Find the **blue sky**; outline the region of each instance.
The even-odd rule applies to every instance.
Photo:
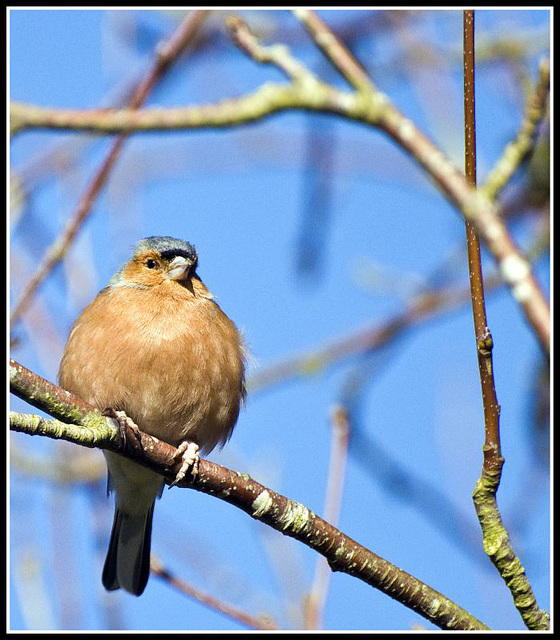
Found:
[[[238,129],[132,136],[65,264],[54,272],[18,331],[21,341],[12,356],[54,382],[65,339],[77,315],[127,258],[139,237],[168,234],[193,242],[200,256],[200,275],[227,313],[244,332],[255,360],[250,372],[380,323],[404,307],[403,296],[441,267],[450,281],[465,282],[466,265],[448,260],[464,246],[463,221],[414,163],[380,132],[324,115],[287,113]],[[471,493],[481,469],[483,422],[471,313],[467,306],[409,330],[403,339],[370,357],[347,359],[321,373],[251,394],[228,446],[210,458],[239,470],[322,514],[331,442],[329,412],[344,396],[352,375],[363,375],[364,384],[353,412],[353,430],[339,528],[354,539],[446,595],[495,629],[524,629],[509,594],[482,551]],[[99,578],[112,518],[112,503],[104,497],[104,482],[71,486],[27,474],[15,464],[10,475],[11,628],[243,629],[232,620],[182,596],[153,576],[142,598],[103,591]],[[317,557],[310,549],[263,526],[231,506],[195,491],[168,490],[156,507],[152,550],[173,572],[190,583],[252,613],[267,612],[284,628],[301,627],[301,602],[312,581]],[[154,46],[176,28],[177,15],[158,11],[54,10],[12,10],[9,15],[11,99],[45,106],[86,108],[107,106],[148,67]],[[495,343],[494,360],[506,463],[498,498],[502,515],[541,606],[549,607],[549,496],[547,463],[539,458],[531,414],[532,384],[541,359],[538,345],[508,291],[489,293],[486,308]],[[461,11],[431,11],[357,40],[356,51],[382,90],[462,167]],[[11,213],[11,291],[13,304],[41,256],[63,226],[108,149],[108,139],[91,140],[82,149],[69,133],[35,132],[21,134],[11,144],[12,175],[24,175],[31,194],[24,208]],[[173,67],[146,104],[166,106],[206,103],[251,91],[267,80],[283,81],[279,71],[245,58],[225,36],[219,14],[208,23],[216,40]],[[482,182],[521,122],[524,101],[512,70],[496,63],[480,65],[477,74],[478,172]],[[323,620],[329,629],[410,629],[413,624],[432,626],[407,608],[352,577],[334,574]],[[476,13],[477,38],[494,40],[507,34],[533,44],[526,70],[534,80],[540,56],[547,54],[549,13],[543,10],[481,10]],[[285,38],[293,53],[326,80],[344,86],[288,11],[252,11],[243,14],[268,43]],[[76,447],[16,434],[11,441],[17,450],[47,463],[77,455]],[[428,42],[440,52],[438,65],[407,64],[406,45]],[[77,155],[62,172],[48,173],[43,154],[64,145]],[[321,11],[334,29],[372,17],[369,11]],[[536,225],[534,216],[513,225],[512,232],[523,247],[529,243]],[[309,274],[298,269],[308,241],[315,241],[318,262]],[[535,269],[541,285],[548,290],[548,262],[542,259]],[[13,410],[29,411],[28,405],[12,397]],[[484,255],[484,269],[491,270],[493,261]],[[324,145],[310,155],[309,143]]]

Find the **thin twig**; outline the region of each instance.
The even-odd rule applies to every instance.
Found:
[[[219,498],[239,508],[252,517],[301,542],[325,556],[332,570],[347,573],[382,591],[442,628],[465,629],[487,629],[485,625],[464,609],[427,585],[364,547],[341,532],[302,504],[289,499],[260,484],[245,474],[234,471],[200,458],[196,474],[188,473],[178,486],[191,488]],[[176,448],[141,431],[134,431],[125,424],[119,430],[113,422],[79,399],[41,378],[13,360],[10,367],[10,389],[20,397],[54,416],[54,421],[31,415],[10,413],[11,429],[32,435],[41,435],[114,451],[151,469],[165,477],[168,483],[174,481],[182,461],[177,462]],[[72,415],[77,424],[60,422]]]
[[[278,44],[266,47],[261,46],[257,38],[250,30],[248,26],[243,20],[236,16],[230,16],[226,22],[228,30],[235,44],[250,57],[260,63],[267,64],[272,64],[276,66],[290,79],[297,83],[318,81],[314,74],[297,60],[291,56],[288,47]]]
[[[498,161],[491,172],[482,188],[490,198],[495,199],[511,179],[519,167],[530,154],[534,148],[540,126],[546,114],[550,84],[550,62],[546,59],[542,59],[539,66],[539,77],[527,101],[524,117],[516,139],[507,145]]]
[[[331,460],[330,460],[324,512],[324,517],[331,525],[338,526],[339,516],[341,507],[346,464],[348,455],[349,429],[348,415],[346,410],[343,406],[339,405],[333,408],[331,420],[332,430]],[[324,558],[318,557],[316,565],[315,574],[312,586],[305,603],[305,625],[307,629],[318,629],[323,627],[323,616],[330,582],[331,572]]]
[[[384,347],[418,324],[429,321],[444,313],[450,312],[470,302],[470,285],[461,286],[436,287],[420,292],[408,302],[403,310],[397,312],[384,321],[364,330],[357,331],[349,336],[342,337],[328,344],[288,358],[258,370],[249,377],[247,386],[250,393],[256,393],[270,386],[284,383],[302,377],[309,377],[319,374],[340,361]],[[526,252],[533,263],[549,246],[549,229],[546,225],[535,237]],[[486,279],[485,289],[492,292],[504,283],[499,272],[493,271]]]
[[[251,629],[268,630],[276,630],[280,629],[268,615],[255,616],[247,613],[220,600],[209,594],[200,591],[174,575],[170,570],[163,566],[160,560],[151,554],[150,567],[152,573],[184,594],[212,609],[232,619],[238,623]]]
[[[466,304],[469,300],[469,287],[460,287],[434,288],[419,294],[412,299],[403,310],[397,312],[384,321],[322,346],[302,354],[287,358],[281,362],[265,367],[250,376],[247,385],[250,393],[256,393],[270,386],[286,382],[296,378],[317,375],[335,363],[350,357],[382,348],[399,337],[412,327]],[[493,274],[489,280],[490,287],[495,288],[504,282],[498,274]]]
[[[359,92],[370,93],[376,90],[371,79],[361,65],[345,46],[341,46],[340,41],[315,12],[305,9],[296,9],[292,12],[301,21],[323,53],[339,71],[344,78]]]
[[[10,447],[10,470],[14,469],[28,478],[37,478],[64,485],[90,485],[107,478],[107,470],[106,465],[102,457],[90,451],[84,450],[82,454],[78,455],[72,449],[72,455],[53,460],[49,457],[35,455],[11,442]]]
[[[476,343],[484,409],[485,431],[484,463],[486,471],[490,473],[502,468],[503,463],[500,445],[499,420],[500,409],[497,399],[494,380],[492,355],[493,339],[487,323],[479,238],[473,226],[467,220],[466,225],[469,274]],[[465,172],[467,181],[476,188],[476,149],[474,51],[474,10],[464,10],[464,99],[465,121]]]
[[[514,603],[529,629],[549,629],[549,615],[539,608],[523,568],[513,549],[497,505],[496,496],[500,481],[504,460],[501,453],[500,436],[500,407],[497,400],[492,361],[493,338],[487,324],[479,240],[475,230],[468,222],[466,227],[470,284],[478,361],[483,403],[485,430],[482,474],[476,485],[473,497],[483,534],[483,546],[512,593]],[[463,14],[464,52],[465,159],[465,173],[470,184],[476,186],[475,68],[474,10],[465,10]]]
[[[12,326],[27,308],[36,292],[53,268],[63,259],[72,243],[91,211],[95,200],[105,184],[118,158],[129,133],[123,132],[116,139],[102,164],[87,187],[72,216],[59,236],[47,250],[42,260],[25,288],[23,293],[13,309],[10,318]],[[183,20],[177,29],[167,41],[157,46],[155,63],[133,93],[128,108],[133,111],[139,109],[153,88],[191,40],[199,26],[208,13],[208,10],[199,10],[191,13]]]

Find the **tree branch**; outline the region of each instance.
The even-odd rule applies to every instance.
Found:
[[[350,428],[348,414],[345,407],[341,405],[336,405],[331,412],[332,443],[327,486],[325,499],[324,516],[327,521],[337,526],[341,507],[346,465],[348,454],[349,436]],[[323,628],[323,616],[329,588],[331,574],[328,567],[323,558],[317,558],[313,582],[304,604],[305,629],[318,629]]]
[[[534,595],[523,568],[513,549],[508,533],[502,521],[496,499],[504,461],[501,451],[500,436],[500,407],[498,403],[493,372],[493,340],[487,322],[479,240],[475,230],[468,221],[466,225],[469,273],[476,345],[484,411],[485,435],[483,450],[484,457],[481,477],[477,482],[473,497],[483,536],[483,547],[511,591],[515,605],[529,629],[549,629],[550,625],[548,613],[539,609]],[[474,10],[465,10],[463,14],[464,52],[465,165],[465,173],[470,184],[476,187],[475,66]]]
[[[485,471],[490,472],[502,467],[503,461],[501,454],[499,422],[500,408],[497,398],[494,378],[492,353],[493,341],[487,320],[479,238],[473,226],[467,221],[466,226],[469,275],[478,364],[482,392],[485,428],[484,465]],[[465,132],[465,172],[467,180],[471,185],[476,186],[475,70],[474,39],[474,10],[464,10],[464,92]]]
[[[269,616],[265,615],[255,616],[247,613],[220,600],[209,594],[200,591],[174,575],[152,553],[150,563],[150,568],[152,573],[182,593],[218,612],[249,628],[263,630],[276,630],[280,628],[276,624]]]
[[[296,83],[313,83],[319,81],[313,73],[297,60],[291,56],[289,49],[285,45],[278,44],[266,47],[260,45],[259,41],[243,20],[236,16],[230,16],[226,22],[228,30],[235,44],[251,58],[262,64],[272,64],[276,66],[290,79]]]
[[[318,374],[339,361],[384,347],[400,337],[411,328],[458,308],[470,301],[470,287],[461,285],[444,287],[435,286],[414,295],[404,308],[383,321],[369,328],[360,330],[320,347],[316,347],[304,353],[286,358],[280,362],[259,369],[248,378],[247,385],[249,393],[253,394],[269,386],[287,382],[300,377],[308,377]],[[534,262],[549,245],[549,230],[545,227],[533,240],[526,253]],[[486,277],[485,287],[488,292],[504,284],[499,272],[494,271]]]
[[[546,59],[542,59],[539,66],[539,77],[532,92],[527,101],[524,117],[516,139],[507,145],[498,161],[491,172],[482,188],[490,198],[495,199],[511,179],[519,167],[533,150],[539,127],[545,116],[550,86],[550,62]]]
[[[307,9],[296,9],[292,12],[304,25],[308,32],[325,56],[341,74],[359,93],[370,94],[377,90],[374,86],[372,81],[364,69],[351,53],[333,33],[315,12]]]
[[[63,259],[76,236],[91,212],[94,202],[101,191],[120,155],[128,134],[123,131],[113,143],[108,154],[83,193],[74,213],[59,236],[47,250],[11,313],[12,326],[27,308],[36,292],[53,268]],[[135,89],[129,103],[129,110],[138,110],[145,101],[153,88],[191,40],[198,27],[208,14],[207,10],[191,11],[168,40],[159,44],[156,50],[155,59],[151,68]]]
[[[441,628],[454,629],[488,629],[483,623],[443,595],[351,539],[301,504],[271,490],[244,474],[201,459],[195,477],[190,471],[178,486],[192,488],[225,501],[239,508],[252,517],[305,544],[325,557],[333,571],[340,571],[356,577],[402,603]],[[175,448],[143,432],[135,433],[124,424],[121,431],[108,419],[78,398],[43,379],[16,362],[10,361],[10,388],[16,395],[54,416],[55,420],[11,412],[11,429],[33,435],[37,434],[114,451],[150,468],[164,476],[168,482],[173,482],[181,463],[174,460]],[[71,416],[75,424],[70,425],[61,421]]]
[[[28,127],[90,130],[103,133],[175,130],[224,127],[244,125],[285,110],[301,110],[333,114],[382,130],[415,159],[435,182],[447,198],[473,226],[497,262],[502,274],[546,354],[550,352],[550,313],[548,304],[532,272],[531,266],[513,240],[500,216],[500,208],[484,189],[477,190],[467,182],[462,172],[407,118],[369,81],[366,87],[360,65],[321,20],[310,21],[307,16],[308,23],[313,25],[310,31],[316,43],[333,61],[353,86],[360,85],[360,90],[352,93],[340,91],[320,81],[291,57],[287,49],[262,48],[239,19],[230,23],[237,43],[258,61],[276,64],[293,80],[288,84],[266,83],[254,92],[247,95],[213,104],[170,109],[120,110],[60,110],[13,103],[10,107],[13,131],[20,131]],[[298,11],[300,17],[312,12]]]
[[[319,373],[340,360],[372,351],[383,347],[400,337],[408,330],[439,315],[464,305],[469,299],[469,287],[450,287],[443,288],[436,287],[422,292],[412,298],[403,309],[398,311],[385,320],[365,329],[357,331],[348,336],[342,337],[328,344],[288,358],[257,371],[248,378],[247,385],[249,393],[254,393],[273,385],[286,382],[299,377],[311,376]],[[493,288],[501,285],[502,281],[498,274],[492,274],[488,283]]]

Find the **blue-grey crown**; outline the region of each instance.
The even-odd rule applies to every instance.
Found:
[[[135,254],[151,249],[155,250],[161,255],[163,259],[170,260],[177,256],[182,256],[195,262],[197,261],[197,254],[194,246],[187,242],[179,239],[167,236],[150,236],[139,241],[135,248]]]

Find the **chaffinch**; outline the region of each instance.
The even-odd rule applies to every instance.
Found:
[[[197,274],[197,254],[192,244],[170,237],[148,237],[137,243],[132,258],[112,278],[109,284],[79,316],[70,334],[60,365],[59,380],[61,386],[101,410],[109,408],[126,414],[142,430],[178,448],[186,465],[196,461],[198,448],[206,453],[229,439],[237,419],[244,396],[245,347],[239,331],[218,305]],[[152,519],[155,501],[161,494],[164,480],[160,475],[112,452],[104,452],[109,474],[109,489],[115,491],[115,513],[109,547],[102,575],[102,583],[108,591],[121,588],[137,596],[143,592],[149,576]]]

